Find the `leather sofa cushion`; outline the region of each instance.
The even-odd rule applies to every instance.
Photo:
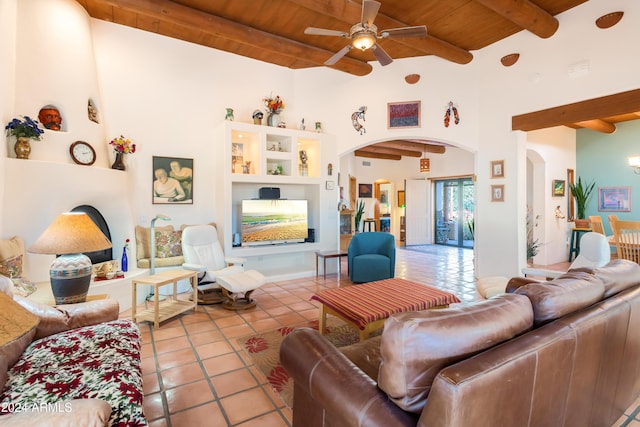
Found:
[[[378,385],[398,406],[407,411],[420,413],[425,405],[433,380],[441,369],[531,329],[533,322],[533,311],[528,299],[516,294],[503,294],[490,299],[467,304],[459,304],[448,308],[402,313],[391,316],[385,323],[380,349],[382,361],[378,377]]]
[[[640,265],[629,260],[621,259],[616,259],[611,261],[603,267],[593,269],[592,273],[603,282],[605,290],[604,295],[604,299],[611,296],[636,285],[640,284]]]
[[[373,380],[377,381],[381,361],[380,348],[381,340],[381,336],[375,336],[375,337],[347,346],[337,349],[341,352],[352,362]]]
[[[603,298],[605,288],[603,282],[594,275],[581,271],[573,270],[551,281],[530,283],[517,289],[514,293],[527,296],[531,302],[534,313],[534,322],[536,326],[559,318],[565,315],[598,302]]]

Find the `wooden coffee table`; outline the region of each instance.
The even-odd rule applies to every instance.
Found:
[[[352,325],[360,331],[360,340],[368,339],[370,333],[382,327],[389,316],[395,313],[424,310],[429,308],[446,307],[450,304],[461,302],[456,296],[450,293],[425,285],[398,278],[394,278],[341,288],[319,291],[310,298],[321,302],[319,324],[319,332],[324,335],[327,314],[333,315]]]
[[[155,328],[159,327],[160,322],[164,321],[188,310],[192,309],[197,312],[197,271],[185,270],[179,270],[175,269],[161,272],[148,276],[132,280],[132,319],[135,321],[148,321],[153,322]],[[153,286],[155,296],[153,306],[137,313],[137,289],[138,285]],[[184,279],[189,279],[192,287],[193,296],[191,301],[181,300],[177,299],[177,282]],[[169,284],[173,284],[173,298],[160,301],[159,294],[159,288]]]

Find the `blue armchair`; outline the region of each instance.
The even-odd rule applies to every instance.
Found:
[[[363,232],[354,235],[348,248],[348,264],[350,280],[355,283],[362,283],[391,278],[395,276],[395,239],[393,234],[381,232]]]

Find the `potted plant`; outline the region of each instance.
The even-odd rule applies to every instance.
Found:
[[[356,203],[356,211],[354,217],[355,232],[357,233],[359,231],[360,225],[361,220],[364,213],[364,201],[360,200],[359,199]]]
[[[18,159],[28,159],[31,151],[31,147],[29,141],[30,139],[37,140],[41,140],[44,130],[40,128],[37,120],[33,120],[29,116],[25,116],[21,119],[15,118],[5,126],[6,136],[16,136],[16,142],[14,146],[14,150]]]
[[[574,220],[576,228],[588,228],[589,222],[586,218],[586,206],[593,192],[595,185],[595,181],[593,181],[589,184],[584,185],[580,177],[578,177],[577,183],[569,183],[571,193],[576,203],[577,216]]]

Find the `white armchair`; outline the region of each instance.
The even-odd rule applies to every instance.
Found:
[[[255,306],[255,302],[250,299],[250,294],[265,282],[264,277],[256,270],[245,271],[244,264],[246,259],[235,257],[225,257],[219,241],[216,228],[210,225],[187,226],[182,232],[182,245],[184,261],[183,268],[189,270],[198,271],[198,304],[207,304],[225,303],[223,307],[236,310],[250,308]]]

